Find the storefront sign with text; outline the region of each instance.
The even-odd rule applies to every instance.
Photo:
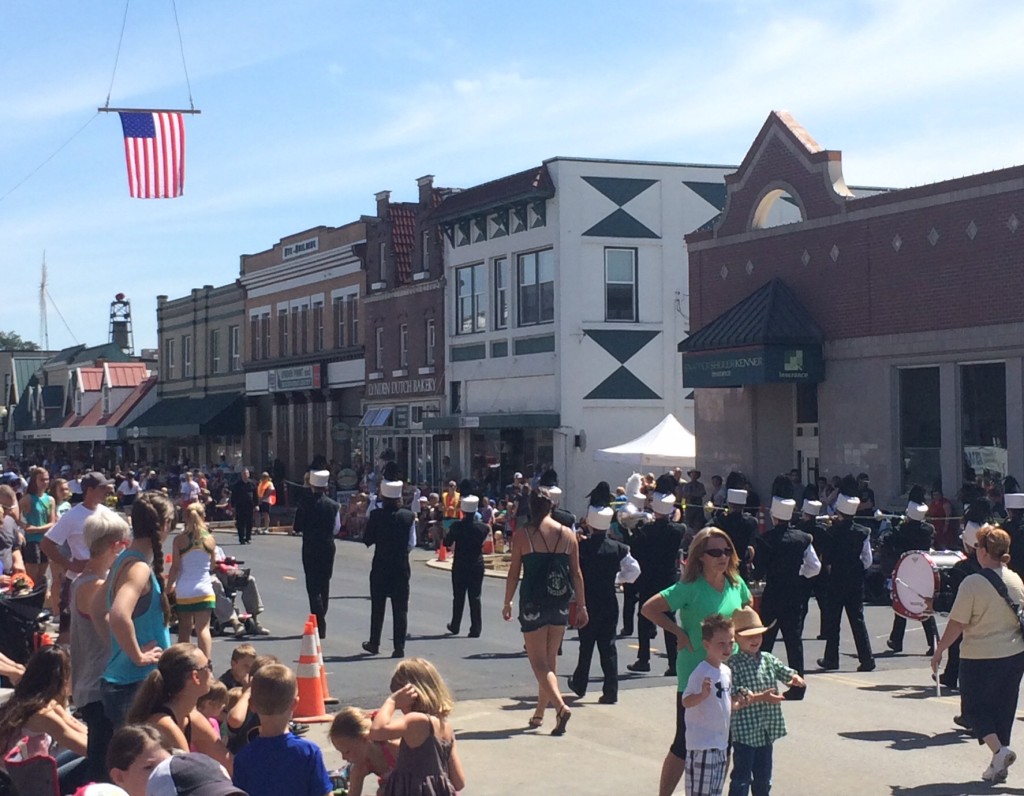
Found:
[[[432,377],[423,378],[370,382],[366,384],[366,394],[367,398],[389,397],[422,393],[436,393],[436,378]]]

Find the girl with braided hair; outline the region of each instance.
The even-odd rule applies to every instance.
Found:
[[[140,684],[156,666],[161,654],[171,643],[168,629],[170,612],[163,586],[163,545],[175,521],[175,510],[172,502],[161,493],[147,492],[138,496],[132,507],[133,542],[117,558],[111,568],[106,583],[106,603],[111,636],[111,655],[101,679],[101,691],[105,714],[114,728],[121,726]]]

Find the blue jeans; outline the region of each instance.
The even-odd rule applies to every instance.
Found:
[[[101,679],[100,684],[101,696],[104,712],[111,725],[115,729],[124,725],[126,717],[130,709],[137,691],[141,685],[142,681],[126,684],[115,684]]]
[[[764,746],[754,747],[738,743],[732,743],[733,766],[728,796],[746,796],[751,792],[756,796],[768,796],[771,786],[773,745],[769,744]]]

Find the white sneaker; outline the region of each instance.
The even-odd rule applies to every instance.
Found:
[[[989,782],[1002,782],[1007,778],[1009,766],[1015,762],[1017,757],[1015,752],[1007,746],[1003,746],[993,755],[989,767],[982,773],[982,780]]]

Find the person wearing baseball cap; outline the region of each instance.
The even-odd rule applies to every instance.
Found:
[[[146,789],[146,796],[248,796],[246,792],[234,786],[225,769],[210,757],[199,753],[188,753],[171,756],[157,764],[150,775]]]

